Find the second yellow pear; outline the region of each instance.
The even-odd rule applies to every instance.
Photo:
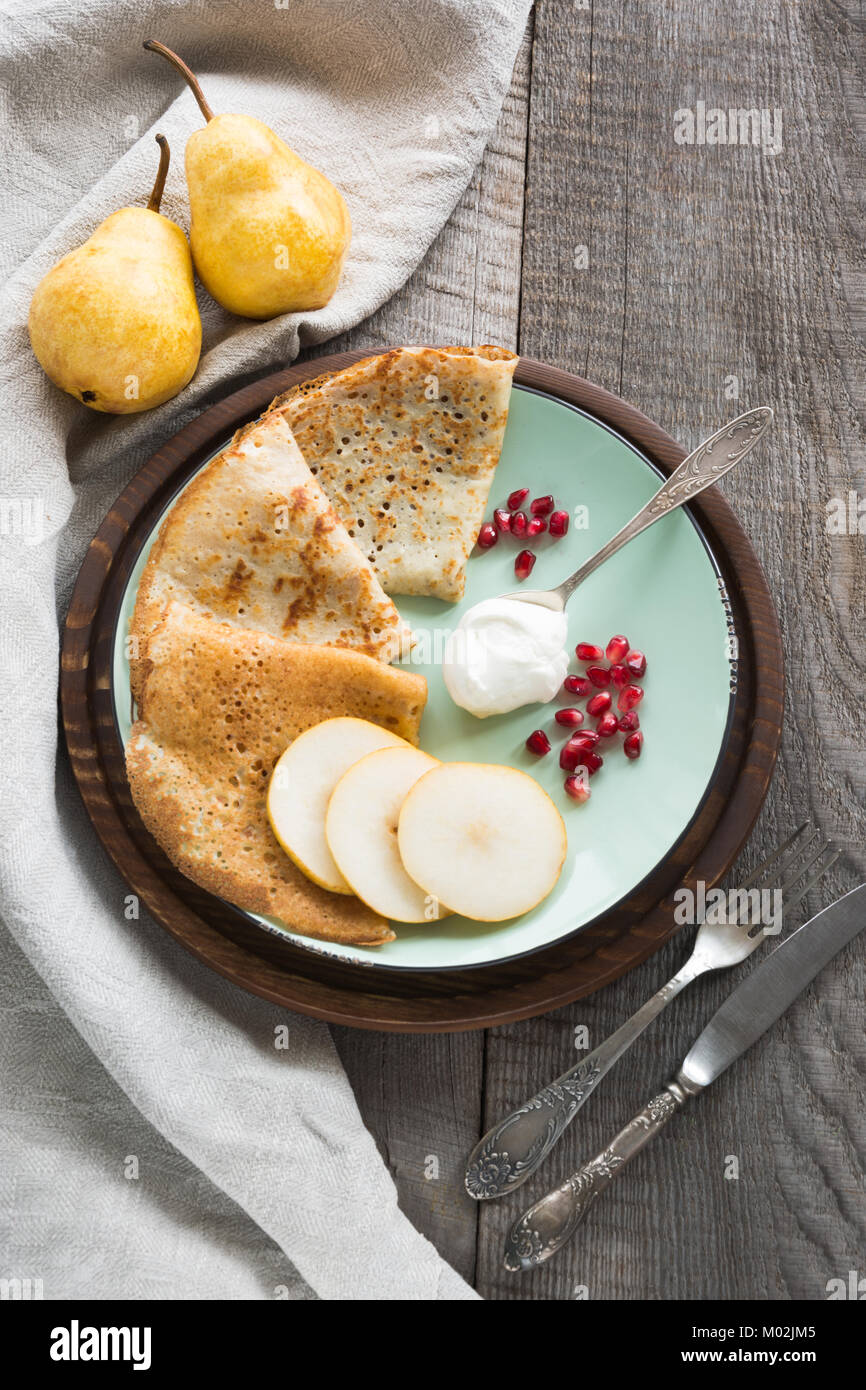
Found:
[[[190,243],[197,273],[209,293],[229,311],[245,317],[267,319],[284,313],[323,308],[336,289],[351,237],[350,217],[341,194],[324,175],[293,152],[269,127],[255,117],[238,114],[215,115],[205,100],[195,76],[175,53],[151,39],[143,46],[166,57],[180,71],[192,89],[207,124],[189,138],[186,151],[186,169],[191,211]]]

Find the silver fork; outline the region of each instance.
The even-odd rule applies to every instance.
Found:
[[[488,1131],[471,1153],[464,1181],[468,1194],[477,1200],[496,1198],[517,1189],[539,1167],[599,1082],[654,1019],[686,986],[704,973],[734,966],[747,958],[772,932],[745,919],[750,916],[745,905],[734,922],[701,923],[690,958],[668,983],[595,1050]],[[775,886],[781,890],[783,912],[791,911],[841,854],[839,850],[795,891],[795,885],[819,862],[831,843],[807,821],[761,864],[741,887],[747,892],[776,865]],[[808,860],[797,869],[796,864],[805,855]]]

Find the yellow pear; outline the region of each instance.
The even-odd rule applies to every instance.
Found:
[[[143,46],[167,58],[189,83],[207,124],[189,138],[186,151],[186,169],[191,211],[190,239],[196,270],[207,290],[226,309],[245,318],[267,319],[284,313],[321,308],[329,301],[337,285],[352,234],[349,214],[341,194],[325,176],[294,153],[269,127],[254,117],[237,114],[214,115],[193,73],[175,52],[153,39]]]
[[[33,353],[54,384],[99,412],[126,414],[153,408],[173,397],[193,378],[201,350],[201,325],[195,294],[190,250],[182,229],[158,212],[171,154],[165,136],[157,135],[161,164],[147,208],[126,207],[110,215],[84,244],[64,257],[38,284],[31,304],[28,325]]]

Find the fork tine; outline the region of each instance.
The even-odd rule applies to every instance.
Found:
[[[779,873],[780,882],[779,887],[783,895],[783,912],[786,908],[784,895],[815,864],[831,844],[817,827],[806,821],[782,845],[763,861],[742,885],[743,891],[753,887],[758,880],[765,876],[767,870],[783,860]],[[751,919],[751,908],[745,903],[733,920],[732,925],[748,926],[748,936],[761,936]],[[803,854],[810,854],[817,844],[817,852],[797,869],[796,864]],[[810,833],[789,855],[788,852],[806,828]]]
[[[811,845],[815,835],[821,833],[807,820],[780,846],[759,864],[753,873],[745,881],[741,886],[745,889],[752,887],[764,873],[776,863],[787,852],[802,833],[808,827],[812,833],[796,853],[801,853],[804,848]]]
[[[782,894],[782,909],[785,914],[799,903],[841,856],[842,851],[838,850],[806,880],[802,887],[793,894],[791,890],[819,861],[833,845],[813,823],[805,821],[781,845],[762,861],[754,871],[741,885],[741,890],[749,890],[774,866],[781,861],[779,890]],[[744,926],[748,917],[750,937],[756,925],[751,922],[750,906],[746,904],[732,921],[731,925]],[[805,855],[810,856],[798,868],[796,863]],[[808,830],[808,836],[797,845],[803,832]],[[762,933],[755,931],[756,938]]]
[[[792,870],[789,876],[781,881],[779,886],[783,894],[789,892],[804,874],[808,873],[826,851],[833,848],[831,841],[822,836],[821,842],[814,855],[798,868]]]
[[[837,849],[831,856],[806,882],[792,897],[783,897],[783,912],[788,914],[824,876],[829,870],[842,856],[843,850]],[[833,848],[829,842],[827,847]]]

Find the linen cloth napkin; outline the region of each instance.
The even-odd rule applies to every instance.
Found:
[[[368,316],[408,278],[462,193],[499,113],[530,7],[529,0],[77,0],[4,0],[0,60],[5,122],[0,381],[0,915],[5,923],[0,990],[3,1125],[0,1140],[0,1277],[40,1279],[42,1297],[465,1299],[476,1295],[399,1212],[392,1182],[362,1121],[327,1027],[250,997],[197,964],[146,916],[127,921],[125,887],[96,842],[71,777],[57,726],[58,630],[86,546],[114,498],[149,454],[238,376],[272,369]],[[166,133],[174,152],[162,212],[188,227],[182,150],[201,120],[192,96],[165,62],[141,49],[145,37],[161,38],[191,63],[214,110],[255,114],[341,187],[355,226],[350,258],[336,295],[324,310],[258,323],[235,319],[200,293],[205,342],[199,372],[181,396],[156,411],[119,418],[92,413],[48,383],[30,353],[26,325],[30,296],[42,275],[118,207],[146,201],[157,163],[156,129]],[[274,1046],[279,1025],[287,1026],[288,1047]]]

